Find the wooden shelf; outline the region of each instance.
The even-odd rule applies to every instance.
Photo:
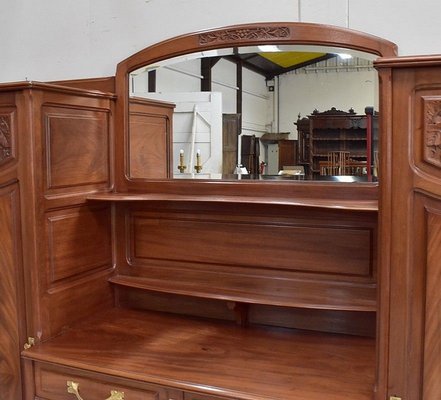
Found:
[[[175,279],[161,275],[151,278],[117,275],[108,280],[116,285],[164,293],[170,293],[189,296],[264,305],[295,307],[313,309],[376,312],[376,286],[358,285],[350,282],[343,286],[341,282],[297,280],[282,279],[273,281],[265,277],[230,275],[216,273],[208,283],[206,275],[200,282],[194,274],[188,275],[184,273],[174,272]],[[266,283],[266,293],[255,289],[265,287]],[[228,287],[224,284],[228,280]]]
[[[109,193],[97,193],[87,195],[87,199],[93,201],[131,202],[135,201],[142,202],[169,201],[170,202],[193,202],[210,203],[214,202],[225,203],[248,204],[288,205],[292,206],[348,210],[359,211],[378,211],[378,200],[347,200],[319,198],[301,198],[297,199],[293,198],[278,198],[258,197],[236,196],[204,195],[187,195],[150,193],[146,194],[130,193]]]
[[[200,394],[223,396],[240,400],[297,400],[301,399],[316,400],[328,399],[337,400],[371,400],[373,395],[375,378],[375,339],[351,336],[266,327],[240,327],[232,323],[152,312],[145,312],[122,309],[112,309],[84,322],[49,341],[36,345],[22,353],[26,359],[106,374],[115,377],[136,380],[139,384],[146,383],[155,384]]]

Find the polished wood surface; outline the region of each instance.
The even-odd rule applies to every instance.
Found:
[[[380,304],[381,314],[379,336],[379,392],[382,397],[396,396],[404,399],[429,400],[441,398],[441,320],[439,316],[441,293],[439,288],[440,265],[438,260],[441,243],[440,227],[441,203],[441,165],[439,141],[440,134],[441,96],[440,84],[441,58],[437,56],[407,57],[381,60],[376,64],[380,71],[380,78],[386,83],[383,87],[383,113],[390,114],[390,123],[384,123],[381,136],[383,153],[381,167],[382,192],[380,202],[380,238],[384,238],[380,247],[380,284],[383,289]]]
[[[96,78],[80,79],[72,80],[54,81],[50,83],[54,84],[69,87],[78,88],[88,90],[93,90],[108,93],[115,93],[115,79],[114,75],[109,77]]]
[[[117,203],[115,226],[118,239],[117,255],[118,275],[111,278],[111,282],[129,287],[155,291],[255,303],[326,309],[372,311],[376,309],[376,212],[279,206],[272,204],[255,205],[223,203],[217,204],[209,203],[176,203],[164,201],[160,203],[130,202]]]
[[[136,382],[131,382],[126,379],[120,379],[99,374],[86,374],[82,371],[77,369],[60,367],[45,363],[37,363],[35,367],[36,395],[42,398],[52,400],[72,400],[75,398],[73,394],[67,394],[67,382],[72,381],[78,384],[78,390],[81,396],[86,400],[93,399],[97,399],[101,400],[108,399],[112,391],[117,391],[124,394],[124,399],[133,400],[156,400],[160,399],[175,400],[181,400],[183,395],[173,396],[177,392],[157,385],[140,384]]]
[[[22,392],[21,371],[19,355],[24,337],[23,292],[23,276],[21,258],[19,216],[20,212],[18,184],[14,182],[7,185],[0,184],[0,287],[0,336],[1,340],[0,355],[0,397],[9,400],[18,400],[22,398]]]
[[[108,313],[98,316],[96,320],[89,320],[64,335],[37,346],[23,354],[27,358],[48,362],[166,386],[174,387],[178,389],[244,400],[305,399],[318,400],[324,397],[331,400],[353,399],[371,399],[374,384],[375,344],[373,339],[263,327],[251,327],[244,329],[231,324],[170,315],[116,309]]]
[[[157,101],[138,98],[131,98],[129,111],[130,121],[130,132],[128,140],[128,158],[127,175],[130,180],[137,179],[159,179],[168,178],[173,175],[172,154],[172,137],[173,115],[174,104]]]
[[[174,270],[170,273],[166,271],[158,274],[153,272],[151,277],[134,277],[119,275],[113,277],[108,280],[117,285],[133,288],[138,288],[150,291],[179,294],[204,298],[218,299],[248,303],[330,310],[376,311],[376,285],[340,285],[335,283],[293,280],[286,282],[273,282],[268,278],[235,278],[230,276],[214,273],[210,275],[206,273],[200,279],[201,274],[182,273],[178,275]],[[262,293],[261,288],[265,286],[268,293]],[[213,281],[218,283],[219,287],[213,286]]]
[[[15,222],[21,227],[23,240],[20,249],[23,259],[24,277],[26,292],[26,315],[28,336],[45,339],[57,334],[72,322],[111,306],[113,302],[112,293],[106,281],[112,270],[110,238],[110,214],[107,206],[81,208],[85,203],[85,193],[113,189],[113,128],[110,118],[113,110],[114,94],[32,82],[21,82],[8,85],[0,85],[0,104],[5,104],[12,113],[12,126],[16,133],[13,143],[14,151],[18,158],[3,164],[0,174],[2,180],[14,176],[19,180],[21,211]],[[103,240],[104,245],[94,246],[90,243],[82,247],[81,240]],[[26,342],[23,337],[21,346]]]
[[[170,202],[209,203],[248,204],[284,205],[311,208],[337,209],[359,211],[378,211],[378,202],[374,199],[343,199],[315,198],[269,197],[234,196],[222,195],[191,195],[160,193],[110,193],[102,192],[87,195],[87,200],[93,200],[115,202],[159,202],[163,201]]]
[[[83,106],[63,105],[51,106],[43,105],[41,110],[45,128],[44,132],[45,152],[44,184],[47,193],[49,194],[61,189],[65,192],[70,188],[78,191],[79,187],[91,186],[95,188],[103,187],[109,187],[110,173],[109,159],[110,155],[110,139],[108,115],[109,110],[90,110]]]
[[[12,400],[64,400],[72,398],[64,388],[67,378],[77,378],[93,397],[105,398],[114,385],[140,398],[184,400],[374,399],[437,400],[441,398],[440,242],[441,238],[441,56],[391,58],[396,50],[390,43],[338,29],[324,38],[328,28],[307,24],[273,24],[250,25],[183,36],[144,50],[120,64],[116,84],[118,99],[114,94],[85,89],[89,83],[73,82],[70,87],[29,82],[0,85],[0,121],[2,125],[0,172],[1,293],[0,304],[1,338],[0,395]],[[246,35],[236,41],[230,32],[246,34],[245,27],[252,32],[290,32],[286,38],[268,37],[265,42],[326,44],[330,42],[389,56],[377,62],[381,85],[381,140],[379,184],[335,184],[311,182],[219,182],[132,178],[126,176],[128,158],[126,73],[141,64],[189,51],[258,42]],[[36,346],[24,352],[21,365],[18,356],[29,335],[36,339]],[[377,248],[377,210],[380,222]]]

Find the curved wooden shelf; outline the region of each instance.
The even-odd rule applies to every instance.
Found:
[[[321,281],[293,280],[282,279],[274,281],[264,277],[240,276],[230,276],[228,288],[224,285],[217,287],[215,282],[202,282],[185,280],[185,275],[174,280],[166,279],[157,279],[120,275],[109,278],[109,282],[119,286],[134,288],[156,292],[167,293],[253,304],[328,310],[376,312],[376,286],[350,283],[344,285],[340,282]],[[265,293],[257,288],[261,288],[267,286]]]
[[[123,202],[151,202],[158,201],[181,202],[196,202],[207,203],[217,202],[222,203],[284,205],[293,206],[332,209],[339,209],[351,211],[378,211],[378,200],[343,200],[316,198],[279,198],[239,196],[211,195],[189,195],[173,194],[151,193],[142,194],[136,193],[97,193],[87,195],[87,200],[100,201]]]

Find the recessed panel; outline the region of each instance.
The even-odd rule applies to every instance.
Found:
[[[46,144],[46,189],[74,188],[93,185],[106,186],[109,181],[109,132],[108,115],[106,111],[77,108],[51,107],[45,106],[43,110]]]
[[[47,218],[48,251],[49,275],[48,279],[51,284],[64,279],[71,278],[94,270],[98,268],[107,268],[111,266],[110,212],[109,208],[91,209],[83,207],[49,214]]]
[[[131,178],[168,178],[168,151],[167,144],[169,140],[169,122],[166,116],[137,113],[131,113],[130,118],[129,157],[129,174]]]
[[[326,273],[324,274],[355,276],[367,278],[372,277],[372,230],[366,227],[350,227],[346,228],[327,226],[320,227],[291,224],[272,224],[246,221],[230,220],[212,215],[201,219],[168,215],[155,218],[139,213],[130,218],[132,243],[130,257],[136,265],[146,260],[167,260],[175,262],[247,267],[250,271],[265,270],[281,270],[293,272]]]

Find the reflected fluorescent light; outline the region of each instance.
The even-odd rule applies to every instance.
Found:
[[[335,177],[338,182],[354,182],[356,181],[353,176],[337,176]]]
[[[352,58],[352,55],[351,55],[347,53],[337,53],[338,57],[342,59],[343,60],[347,60]]]
[[[258,47],[260,51],[265,52],[278,52],[281,50],[275,45],[259,45]]]
[[[209,51],[204,51],[200,53],[200,57],[214,57],[219,55],[219,54],[218,50],[207,50]]]

